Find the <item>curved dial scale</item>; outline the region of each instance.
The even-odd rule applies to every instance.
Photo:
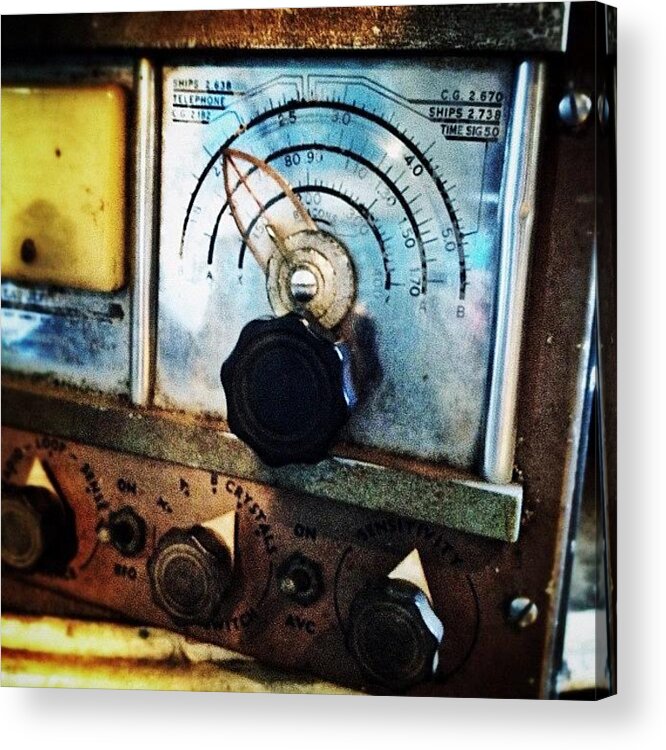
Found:
[[[472,468],[477,458],[484,416],[494,305],[498,233],[497,214],[510,86],[510,65],[484,66],[480,63],[409,61],[409,65],[366,60],[356,72],[353,62],[341,67],[332,60],[166,70],[165,86],[160,299],[156,401],[162,405],[227,417],[219,382],[219,365],[230,353],[244,324],[257,317],[285,314],[284,295],[272,294],[266,277],[267,255],[257,261],[258,249],[280,254],[270,236],[275,228],[280,238],[290,237],[310,223],[344,247],[353,266],[353,288],[347,313],[320,320],[324,325],[358,331],[379,364],[378,375],[342,436],[359,443]],[[229,169],[229,153],[255,161],[241,166],[243,179]]]

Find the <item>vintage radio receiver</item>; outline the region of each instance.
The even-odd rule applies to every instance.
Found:
[[[474,696],[549,696],[559,671],[576,493],[585,445],[595,299],[595,142],[611,139],[608,108],[595,115],[604,75],[595,65],[593,4],[331,9],[4,18],[3,26],[2,151],[2,550],[4,611],[103,617],[170,628],[281,667],[371,691]]]

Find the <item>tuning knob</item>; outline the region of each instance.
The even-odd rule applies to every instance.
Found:
[[[437,668],[438,652],[444,633],[443,625],[435,613],[425,593],[413,583],[399,579],[385,579],[382,583],[370,585],[357,594],[350,608],[348,638],[349,648],[356,659],[363,674],[371,685],[396,690],[402,690],[432,677]]]
[[[221,378],[227,401],[227,416],[230,429],[253,449],[266,464],[277,466],[292,463],[313,463],[323,458],[339,430],[349,417],[357,399],[352,382],[350,356],[347,346],[333,341],[325,331],[296,314],[289,314],[283,317],[253,320],[245,326],[232,353],[221,367]]]
[[[45,488],[34,486],[16,487],[10,486],[3,489],[1,520],[2,529],[1,538],[1,554],[3,563],[17,570],[25,572],[35,570],[54,572],[62,572],[76,554],[76,537],[73,520],[61,500]]]
[[[224,596],[231,582],[232,562],[230,550],[212,531],[201,526],[195,526],[189,529],[174,528],[161,537],[153,554],[147,563],[154,601],[179,624],[209,625],[214,621]]]

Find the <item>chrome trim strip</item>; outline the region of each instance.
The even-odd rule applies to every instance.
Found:
[[[571,2],[565,2],[563,5],[562,34],[561,39],[561,52],[567,52],[570,21]]]
[[[152,346],[154,327],[154,278],[156,265],[154,255],[155,197],[156,108],[156,83],[154,65],[144,57],[138,61],[136,71],[135,160],[135,179],[133,225],[133,238],[134,244],[132,256],[133,272],[131,327],[130,395],[132,402],[138,405],[147,405],[150,399],[152,380]]]
[[[571,541],[572,508],[579,472],[581,442],[586,436],[582,434],[583,416],[590,386],[590,360],[592,353],[594,324],[597,302],[597,245],[595,240],[592,249],[592,258],[587,299],[584,334],[580,343],[580,364],[574,392],[571,401],[569,427],[567,434],[567,450],[562,472],[562,487],[558,505],[560,512],[560,519],[555,547],[556,553],[554,558],[553,571],[559,571],[554,583],[547,619],[549,625],[547,643],[543,653],[548,665],[542,674],[541,695],[546,697],[550,688],[548,681],[553,667],[558,627],[566,627],[566,619],[562,622],[558,622],[562,593],[562,571],[564,571],[568,547]]]
[[[499,271],[497,298],[496,330],[482,467],[482,475],[489,481],[499,483],[511,481],[514,457],[519,366],[530,250],[535,211],[536,181],[545,88],[545,66],[544,62],[524,61],[517,69],[514,99],[503,185]]]

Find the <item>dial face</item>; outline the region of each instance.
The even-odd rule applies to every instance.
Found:
[[[336,335],[348,339],[365,367],[365,395],[342,436],[352,442],[472,468],[478,457],[486,406],[497,275],[498,207],[511,95],[510,64],[400,58],[396,60],[292,60],[166,69],[164,83],[161,231],[156,401],[162,406],[226,417],[226,407],[218,373],[247,321],[257,317],[305,309]],[[287,257],[289,273],[279,265]]]

